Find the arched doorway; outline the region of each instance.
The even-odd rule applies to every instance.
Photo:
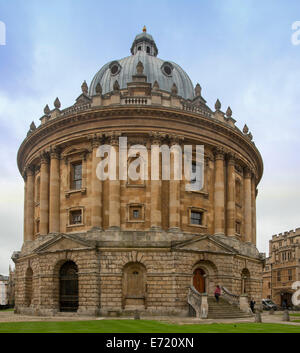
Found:
[[[67,261],[61,266],[59,275],[60,287],[60,295],[59,297],[60,311],[67,312],[76,312],[78,308],[78,269],[76,264],[72,261]]]
[[[196,290],[200,293],[205,293],[206,291],[206,287],[205,280],[206,274],[204,270],[200,268],[198,268],[194,271],[193,276],[193,285]]]
[[[32,301],[33,293],[33,272],[30,266],[29,268],[27,268],[25,276],[25,305],[29,307]]]
[[[241,276],[241,294],[250,294],[250,289],[251,291],[250,284],[250,273],[248,269],[246,268],[245,267],[242,271]]]
[[[142,264],[138,263],[131,263],[124,266],[123,281],[123,307],[138,306],[145,306],[146,292],[146,269]]]

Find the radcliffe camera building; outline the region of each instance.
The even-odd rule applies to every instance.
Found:
[[[199,315],[205,311],[212,317],[213,302],[211,298],[217,283],[224,288],[224,297],[236,301],[239,308],[248,311],[247,296],[260,301],[262,286],[262,257],[256,247],[256,203],[257,187],[263,172],[262,158],[246,125],[242,131],[236,126],[230,107],[224,114],[218,99],[213,110],[207,106],[199,83],[194,87],[187,73],[176,63],[158,58],[158,48],[153,38],[145,29],[137,35],[132,43],[130,56],[107,63],[96,73],[89,86],[84,81],[82,92],[71,107],[62,109],[58,97],[54,103],[54,109],[45,107],[40,126],[32,125],[18,152],[18,166],[25,183],[24,218],[24,241],[21,251],[12,254],[15,265],[15,312],[42,315],[72,311],[82,315],[116,315],[129,313],[135,310],[155,315]],[[128,147],[138,144],[146,147],[149,161],[148,171],[151,176],[151,146],[174,145],[204,145],[204,187],[199,191],[186,191],[187,179],[177,180],[172,179],[175,155],[171,153],[171,180],[99,180],[95,172],[101,159],[97,153],[100,145],[114,145],[118,155],[119,137],[127,137]],[[128,157],[127,164],[141,157]],[[160,176],[163,167],[160,159]]]

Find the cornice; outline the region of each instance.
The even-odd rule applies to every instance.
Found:
[[[242,147],[247,154],[252,158],[258,168],[256,172],[258,182],[261,177],[263,170],[263,162],[260,154],[254,143],[249,140],[238,128],[233,128],[214,118],[202,116],[198,113],[183,111],[179,109],[162,107],[163,106],[118,106],[100,107],[92,108],[87,110],[65,115],[51,120],[40,126],[31,134],[25,138],[20,147],[18,153],[18,164],[20,171],[24,168],[24,158],[30,149],[47,136],[57,132],[60,129],[69,126],[78,126],[87,122],[93,122],[96,120],[109,117],[110,119],[117,118],[131,118],[137,116],[140,118],[151,116],[153,119],[162,118],[175,120],[179,119],[180,122],[210,130],[222,135]],[[210,146],[223,147],[222,144],[218,143],[218,138],[210,142]],[[151,130],[156,131],[153,129],[162,130],[161,126],[154,126]],[[108,123],[104,128],[106,129],[110,127]],[[112,130],[119,130],[113,126]],[[184,135],[185,131],[180,134]]]

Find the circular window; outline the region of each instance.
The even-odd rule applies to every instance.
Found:
[[[173,67],[171,63],[166,62],[162,65],[161,69],[164,75],[169,76],[173,75],[172,74]]]
[[[171,69],[169,66],[165,66],[164,68],[164,72],[168,75],[171,75],[172,70]]]
[[[114,75],[117,74],[117,73],[119,69],[117,65],[113,65],[111,69],[111,73]]]
[[[111,63],[109,67],[111,74],[112,75],[116,75],[120,72],[121,68],[120,64],[116,61],[115,61]]]

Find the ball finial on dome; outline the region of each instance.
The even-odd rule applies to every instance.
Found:
[[[143,31],[145,34],[147,31],[146,26],[144,24]]]

